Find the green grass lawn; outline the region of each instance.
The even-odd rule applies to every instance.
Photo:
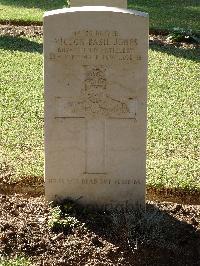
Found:
[[[200,171],[198,161],[200,153],[199,111],[200,97],[199,66],[197,60],[197,51],[174,48],[161,48],[158,46],[152,46],[149,52],[149,89],[148,112],[148,184],[159,187],[174,187],[194,189],[200,189],[200,183],[198,177]],[[43,145],[43,92],[42,69],[42,50],[41,39],[12,38],[4,36],[0,40],[0,53],[1,57],[0,66],[0,139],[0,172],[7,174],[11,174],[13,178],[17,178],[29,175],[34,176],[43,176],[43,166],[44,162]]]
[[[148,184],[155,186],[190,188],[196,188],[200,189],[200,168],[198,160],[200,155],[200,132],[199,128],[200,122],[200,114],[199,110],[200,102],[200,90],[199,71],[198,54],[191,51],[183,50],[176,48],[160,48],[153,46],[149,53],[149,90],[148,113]]]
[[[7,21],[12,20],[10,21],[27,22],[38,22],[42,21],[43,13],[47,10],[51,10],[61,8],[67,6],[67,0],[0,0],[0,21],[6,20]]]
[[[200,0],[129,0],[129,8],[140,10],[149,13],[150,19],[150,29],[167,29],[171,30],[174,28],[182,28],[186,30],[192,30],[200,33]]]
[[[150,16],[150,28],[155,29],[169,29],[171,30],[175,27],[182,28],[186,30],[192,30],[196,32],[200,32],[200,4],[199,0],[128,0],[128,7],[133,9],[137,9],[143,11],[148,12]],[[7,21],[30,22],[41,22],[44,11],[53,9],[62,8],[67,5],[67,0],[40,0],[42,1],[34,0],[0,0],[0,21],[6,20]]]
[[[3,171],[7,171],[7,164],[10,173],[15,173],[15,176],[32,175],[43,175],[43,92],[42,69],[42,47],[41,40],[30,40],[23,38],[0,37],[0,47],[4,47],[1,51],[0,76],[0,130],[0,164]]]

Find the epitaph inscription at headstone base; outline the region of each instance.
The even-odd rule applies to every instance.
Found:
[[[74,7],[46,12],[44,18],[44,72],[45,94],[45,190],[47,200],[61,200],[65,198],[76,200],[81,204],[106,208],[132,208],[138,205],[144,206],[145,200],[146,152],[146,135],[147,81],[148,26],[148,18],[147,14],[136,11],[118,8],[124,6],[125,0],[117,1],[120,7],[92,6]],[[109,5],[110,1],[103,0],[104,5]],[[78,1],[74,1],[76,6]]]

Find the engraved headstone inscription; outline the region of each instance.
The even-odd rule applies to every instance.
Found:
[[[143,206],[145,202],[146,148],[146,135],[147,83],[148,30],[148,18],[147,14],[132,10],[121,9],[126,1],[121,0],[115,2],[120,6],[112,7],[107,6],[113,1],[101,0],[105,6],[87,6],[67,8],[46,12],[44,18],[44,73],[45,95],[45,191],[47,200],[61,200],[65,198],[77,200],[82,204],[106,208],[131,208],[139,205]],[[75,5],[81,1],[74,1]],[[93,2],[88,0],[87,5]]]

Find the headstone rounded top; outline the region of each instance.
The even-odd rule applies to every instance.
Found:
[[[83,12],[111,12],[118,13],[131,14],[137,16],[144,17],[148,17],[148,14],[140,11],[129,9],[124,9],[117,7],[99,6],[83,6],[81,7],[75,7],[58,9],[45,12],[43,17],[45,18],[46,17],[56,15],[64,14],[68,13]]]

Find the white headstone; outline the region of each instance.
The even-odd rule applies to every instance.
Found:
[[[79,199],[80,203],[106,208],[132,208],[137,204],[144,205],[145,201],[146,155],[146,135],[147,81],[148,27],[148,18],[147,14],[135,11],[111,7],[96,6],[92,7],[84,6],[46,12],[44,18],[44,71],[45,93],[45,187],[47,200],[64,199],[62,198]]]
[[[70,5],[71,7],[90,6],[111,6],[109,7],[115,6],[113,7],[127,8],[127,0],[72,0],[70,1]]]

